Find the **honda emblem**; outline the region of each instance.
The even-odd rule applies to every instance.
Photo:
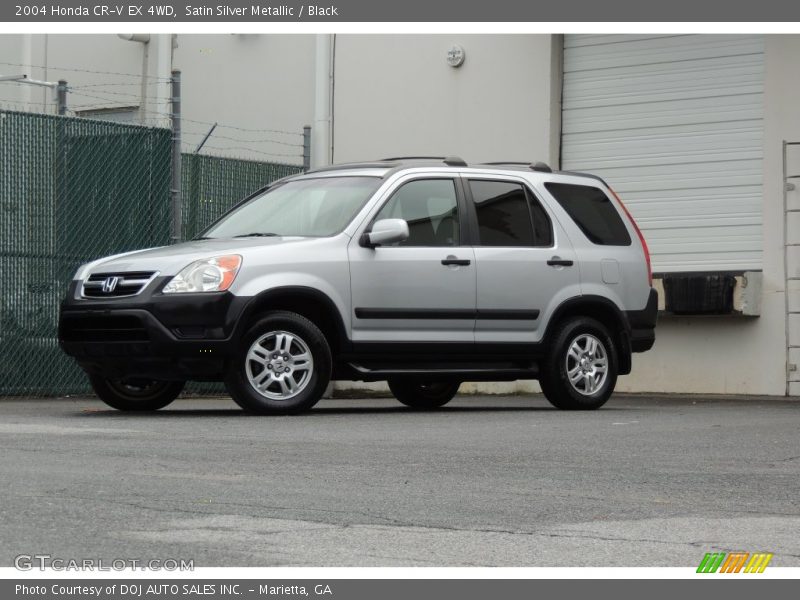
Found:
[[[102,287],[102,291],[105,293],[113,293],[117,286],[120,278],[116,276],[111,276],[106,278],[103,282]]]

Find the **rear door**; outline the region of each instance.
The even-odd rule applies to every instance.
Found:
[[[349,244],[352,294],[352,333],[354,342],[447,342],[472,343],[474,339],[476,296],[476,281],[474,251],[465,241],[464,202],[459,179],[451,173],[446,175],[427,174],[404,178],[388,192],[379,209]],[[359,242],[361,231],[368,231],[374,221],[385,218],[402,218],[409,224],[410,237],[399,244],[374,248],[363,247]]]
[[[567,221],[581,266],[581,286],[583,294],[610,297],[621,309],[636,310],[644,308],[649,298],[650,290],[648,268],[643,249],[633,226],[624,215],[622,206],[617,206],[611,194],[591,179],[583,177],[564,181],[548,181],[543,184],[544,190],[553,197],[567,215]]]
[[[580,293],[580,278],[575,253],[564,230],[523,179],[487,175],[466,177],[465,188],[471,215],[471,232],[476,261],[477,287],[475,341],[487,343],[534,343],[540,341],[550,315],[561,302]]]

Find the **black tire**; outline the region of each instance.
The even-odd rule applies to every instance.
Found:
[[[428,381],[410,378],[397,377],[388,379],[388,385],[395,398],[405,405],[417,409],[433,409],[441,407],[448,403],[456,394],[461,382],[455,381]]]
[[[618,373],[618,354],[616,346],[606,326],[594,319],[585,317],[570,318],[559,324],[553,338],[549,359],[542,362],[539,382],[543,392],[550,403],[557,408],[565,410],[592,410],[601,407],[610,397],[615,387]],[[586,379],[594,379],[603,362],[598,359],[596,363],[589,354],[579,354],[586,361],[585,365],[588,371],[584,373],[582,364],[573,355],[569,355],[570,350],[576,342],[579,347],[586,347],[583,342],[593,338],[600,343],[600,347],[606,358],[606,369],[605,376],[595,389],[591,389],[591,384],[586,384]],[[575,385],[571,383],[568,371],[572,372],[577,381]]]
[[[96,375],[89,375],[91,386],[98,397],[109,406],[122,411],[156,411],[168,405],[177,398],[186,382],[157,381],[132,378],[122,379],[109,379]]]
[[[259,414],[296,414],[307,410],[314,406],[322,396],[330,380],[332,367],[331,351],[324,335],[314,323],[299,314],[287,311],[275,311],[268,314],[250,327],[226,368],[225,384],[234,401],[246,411]],[[289,362],[281,362],[280,366],[290,370],[284,375],[275,360],[282,360],[281,356],[273,360],[271,356],[282,354],[278,349],[266,349],[273,340],[277,344],[278,336],[288,339],[287,333],[291,335],[290,348],[284,356],[290,356]],[[247,358],[252,346],[262,338],[266,346],[259,347],[267,353],[263,364]],[[310,368],[301,371],[301,363],[294,364],[291,357],[295,353],[299,356],[305,353],[303,347],[311,353]],[[261,393],[250,380],[250,373],[255,378],[263,377],[266,385]],[[288,384],[290,377],[299,391],[295,393],[284,391],[282,379]],[[285,397],[268,397],[284,393]]]

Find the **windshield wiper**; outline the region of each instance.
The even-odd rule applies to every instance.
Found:
[[[253,232],[251,233],[241,234],[234,236],[235,238],[252,237],[278,237],[280,234],[269,232]]]

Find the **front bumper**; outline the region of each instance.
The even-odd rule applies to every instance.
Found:
[[[61,307],[58,336],[61,349],[75,359],[84,370],[108,377],[138,376],[166,380],[218,380],[222,377],[225,361],[236,345],[237,326],[248,299],[235,296],[229,292],[173,295],[164,295],[159,292],[168,278],[158,278],[139,295],[125,298],[84,299],[79,296],[79,282],[72,282],[69,292]]]

